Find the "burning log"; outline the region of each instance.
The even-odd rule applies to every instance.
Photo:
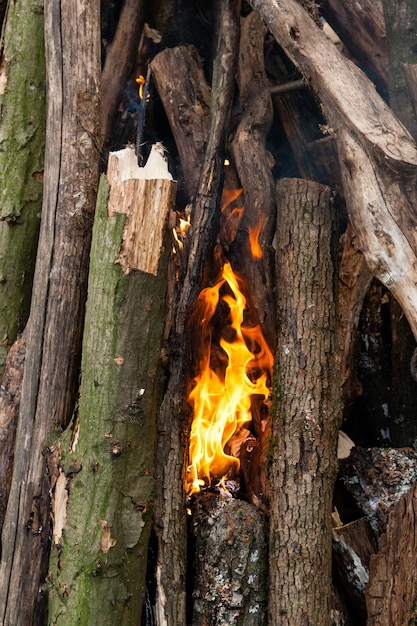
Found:
[[[142,611],[149,537],[154,503],[154,467],[157,403],[159,378],[157,374],[164,320],[160,310],[166,294],[166,269],[169,250],[164,247],[164,235],[175,197],[175,183],[169,173],[160,148],[154,146],[146,166],[138,169],[136,153],[130,148],[110,154],[107,178],[101,180],[96,216],[94,224],[84,339],[79,408],[71,426],[53,448],[50,463],[53,486],[52,516],[54,520],[52,553],[50,565],[50,602],[49,619],[57,625],[72,622],[110,624],[135,622]]]
[[[196,626],[207,624],[214,626],[232,626],[240,624],[247,626],[260,626],[266,624],[267,596],[267,542],[266,519],[255,507],[244,501],[235,499],[229,495],[220,495],[206,492],[197,496],[192,508],[192,531],[195,538],[194,551],[194,566],[193,607],[191,625]]]
[[[284,179],[277,184],[278,225],[276,239],[279,331],[274,386],[276,400],[272,426],[270,479],[271,516],[270,525],[270,614],[274,616],[275,624],[292,625],[307,623],[320,626],[330,623],[331,575],[331,519],[333,486],[337,468],[336,450],[340,418],[339,377],[337,363],[335,294],[334,229],[329,188],[306,180]]]

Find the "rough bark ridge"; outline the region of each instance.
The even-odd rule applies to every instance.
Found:
[[[343,56],[295,0],[252,0],[251,4],[260,13],[278,42],[318,94],[329,125],[328,132],[335,133],[339,152],[343,186],[350,219],[357,235],[359,245],[371,270],[380,281],[387,286],[400,303],[417,338],[417,325],[415,313],[417,306],[417,285],[414,278],[417,270],[416,190],[417,162],[416,146],[408,132],[376,92],[372,84],[361,71]]]
[[[11,343],[16,339],[17,333],[22,331],[28,318],[41,212],[46,113],[45,92],[45,60],[43,26],[44,22],[43,2],[38,0],[20,0],[9,4],[1,42],[2,48],[0,62],[0,290],[0,371],[4,366],[4,360]]]
[[[16,442],[15,464],[9,502],[2,537],[2,557],[0,575],[3,585],[0,601],[0,623],[6,625],[42,623],[43,598],[40,589],[46,575],[49,538],[49,480],[46,473],[43,449],[51,432],[65,426],[71,417],[78,380],[79,359],[87,279],[87,271],[92,222],[98,178],[99,82],[100,74],[99,3],[82,0],[64,0],[46,3],[45,19],[48,104],[45,167],[45,184],[41,232],[36,265],[28,337],[26,362]]]
[[[336,445],[340,420],[339,377],[336,356],[335,260],[334,255],[335,236],[329,188],[307,181],[295,179],[282,179],[277,186],[278,223],[275,244],[277,256],[277,289],[279,328],[274,386],[275,406],[272,411],[273,422],[271,447],[270,482],[271,513],[270,526],[270,623],[285,626],[324,626],[330,623],[331,571],[331,516],[333,485],[336,474]]]
[[[183,413],[185,390],[185,372],[189,360],[187,326],[190,310],[200,288],[203,269],[208,253],[212,248],[219,219],[220,198],[223,176],[224,142],[233,98],[236,53],[237,47],[239,6],[234,0],[223,0],[219,20],[219,38],[213,76],[212,93],[212,123],[198,190],[193,204],[192,227],[188,230],[187,271],[185,277],[180,281],[171,332],[170,349],[170,378],[159,416],[158,437],[158,451],[159,467],[156,518],[158,522],[156,529],[158,539],[157,584],[157,618],[159,626],[177,626],[186,624],[186,594],[185,590],[186,530],[184,491],[183,486],[184,452],[188,447],[182,437],[187,423]]]

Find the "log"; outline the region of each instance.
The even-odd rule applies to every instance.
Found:
[[[2,372],[8,349],[23,330],[29,315],[30,303],[42,204],[46,114],[44,27],[43,2],[38,0],[20,0],[9,5],[1,41],[2,51],[0,66],[0,106],[1,110],[0,133],[0,335],[0,372]]]
[[[279,328],[274,386],[274,403],[269,473],[271,506],[270,523],[270,570],[269,613],[277,626],[307,624],[319,626],[330,624],[331,578],[331,520],[333,487],[337,469],[336,451],[340,418],[339,379],[337,361],[336,315],[334,290],[335,268],[334,244],[335,236],[329,188],[310,181],[295,179],[282,179],[277,186],[278,223],[275,244],[277,259],[278,314]]]
[[[167,48],[155,56],[151,64],[151,68],[158,92],[167,115],[180,157],[186,189],[189,201],[193,199],[196,193],[200,177],[200,165],[203,161],[210,131],[210,117],[211,93],[203,72],[202,61],[195,47],[182,45],[174,48]]]
[[[261,15],[279,43],[317,93],[324,107],[325,115],[329,125],[328,132],[336,137],[342,171],[343,185],[349,216],[358,238],[359,245],[373,274],[390,289],[403,308],[415,337],[417,337],[417,321],[415,315],[417,304],[417,287],[414,280],[417,264],[416,194],[417,162],[417,149],[410,135],[375,91],[372,84],[363,73],[343,56],[295,0],[252,0],[251,4]]]
[[[337,33],[346,48],[357,64],[375,84],[379,93],[386,99],[388,93],[388,48],[382,0],[346,0],[342,3],[337,0],[323,0],[320,6],[321,13]]]
[[[146,166],[138,169],[136,155],[132,147],[109,155],[108,174],[101,182],[93,234],[85,328],[83,343],[82,378],[78,415],[54,448],[55,482],[53,494],[52,514],[54,519],[52,555],[50,565],[49,620],[55,624],[137,624],[142,611],[147,559],[147,545],[151,529],[154,502],[156,419],[160,380],[158,369],[164,319],[167,267],[169,248],[165,249],[163,243],[169,215],[175,199],[176,185],[171,176],[158,146],[154,146]],[[142,240],[143,231],[148,237],[147,243]],[[125,260],[130,252],[130,259],[126,267]]]
[[[238,28],[238,5],[233,1],[223,0],[219,17],[219,36],[213,75],[211,110],[211,128],[204,160],[202,166],[199,186],[193,204],[192,227],[188,229],[185,250],[187,262],[185,276],[180,276],[173,304],[172,324],[169,345],[170,365],[168,382],[158,419],[158,442],[157,453],[159,464],[157,483],[156,532],[158,541],[157,580],[157,622],[159,626],[186,626],[186,531],[184,481],[185,454],[188,449],[187,437],[183,434],[189,429],[189,413],[184,409],[186,376],[189,363],[189,316],[200,288],[205,263],[213,247],[219,223],[220,200],[223,178],[224,147],[233,98]]]
[[[0,533],[3,525],[11,483],[13,465],[16,428],[19,411],[22,382],[26,349],[26,331],[15,341],[7,356],[5,369],[1,380],[0,391],[0,446],[1,450],[0,465]]]
[[[206,624],[213,626],[232,626],[240,624],[247,626],[258,626],[266,624],[267,596],[267,542],[266,519],[255,507],[244,501],[235,499],[229,495],[220,495],[212,493],[207,493],[197,496],[192,508],[191,524],[195,542],[193,562],[195,574],[192,594],[193,606],[191,624],[195,626]]]
[[[416,528],[415,523],[417,511],[417,485],[414,483],[408,492],[402,494],[400,498],[389,511],[388,518],[387,530],[378,540],[378,553],[371,556],[369,580],[365,593],[368,612],[367,626],[390,626],[394,624],[413,624],[417,617],[416,605],[417,595],[417,586],[415,576],[417,561]]]
[[[0,577],[4,583],[0,601],[0,623],[9,626],[17,623],[30,625],[43,623],[46,605],[43,584],[47,573],[50,523],[49,480],[43,453],[48,435],[68,425],[74,409],[78,384],[83,319],[85,306],[89,252],[98,178],[99,154],[99,81],[101,71],[99,1],[86,3],[82,0],[62,0],[45,4],[47,84],[48,107],[45,164],[45,184],[41,227],[28,332],[26,359],[16,440],[16,450],[9,501],[3,529]]]

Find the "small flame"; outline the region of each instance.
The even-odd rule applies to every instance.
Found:
[[[243,190],[244,189],[241,188],[237,189],[233,189],[231,190],[227,189],[223,189],[221,201],[221,205],[222,211],[223,211],[238,198],[242,195]]]
[[[259,236],[264,223],[264,219],[262,215],[256,226],[252,228],[249,228],[249,241],[252,257],[255,259],[261,259],[263,255],[261,247],[259,241]]]
[[[139,76],[140,77],[136,78],[136,82],[139,86],[138,90],[138,94],[141,101],[143,98],[143,94],[144,88],[146,81],[145,77],[143,75],[139,75]],[[146,98],[146,102],[150,102],[150,95],[148,94]]]
[[[189,399],[194,413],[190,439],[190,465],[187,473],[186,490],[189,495],[199,492],[202,487],[210,484],[211,477],[220,478],[239,468],[239,459],[225,451],[226,446],[230,451],[237,452],[237,440],[251,420],[251,396],[256,395],[263,396],[265,402],[268,398],[273,360],[273,356],[266,343],[259,325],[249,328],[243,326],[246,300],[241,290],[238,279],[232,269],[230,263],[225,263],[220,278],[213,287],[203,289],[199,296],[195,314],[201,324],[203,354]],[[220,345],[228,359],[226,368],[217,367],[217,372],[211,365],[211,330],[210,323],[216,311],[220,298],[220,290],[226,291],[221,300],[228,305],[230,325],[220,340]]]

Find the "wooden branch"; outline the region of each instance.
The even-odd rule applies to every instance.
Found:
[[[407,85],[409,95],[414,111],[417,120],[417,64],[404,64],[403,69]]]
[[[390,290],[400,303],[409,321],[413,334],[417,338],[417,285],[413,279],[417,270],[417,200],[416,195],[417,149],[410,135],[375,91],[372,84],[359,69],[346,59],[327,38],[295,0],[252,0],[253,7],[258,10],[279,43],[316,91],[322,103],[330,126],[329,131],[336,135],[342,172],[343,184],[350,219],[357,235],[360,248],[364,254],[369,268]]]
[[[213,246],[219,219],[220,198],[223,176],[224,145],[233,98],[237,43],[239,28],[239,8],[236,0],[223,0],[219,17],[219,39],[213,75],[210,134],[198,189],[193,206],[192,227],[188,229],[187,240],[188,263],[185,277],[179,282],[170,341],[170,376],[159,417],[158,456],[160,467],[157,483],[157,508],[156,512],[158,545],[157,578],[157,622],[159,626],[186,626],[186,595],[185,591],[186,567],[186,530],[184,484],[184,451],[188,449],[184,434],[188,426],[188,416],[184,416],[182,409],[186,395],[185,380],[189,357],[188,322],[194,301],[200,288],[204,264]]]
[[[274,386],[275,407],[272,426],[270,477],[270,612],[277,626],[307,624],[321,626],[330,625],[331,573],[331,520],[333,485],[337,469],[336,451],[340,418],[339,377],[336,356],[337,351],[336,332],[334,244],[335,235],[329,188],[301,179],[282,179],[277,186],[278,223],[275,244],[277,259],[277,291],[279,327]]]
[[[193,589],[193,608],[191,625],[198,626],[204,624],[233,626],[239,624],[247,626],[263,626],[266,621],[267,597],[267,545],[266,520],[256,508],[244,501],[211,493],[198,496],[193,506],[192,531],[195,537],[194,563],[195,573]]]
[[[193,199],[197,191],[200,175],[200,166],[203,161],[210,131],[210,105],[211,97],[210,88],[206,81],[202,66],[202,61],[196,48],[192,46],[180,46],[173,48],[167,48],[155,56],[151,64],[153,76],[157,86],[158,92],[165,109],[179,153],[189,199]]]
[[[98,1],[62,0],[45,4],[46,59],[48,80],[48,105],[45,165],[45,182],[41,229],[35,273],[19,419],[12,483],[3,531],[0,577],[4,583],[0,601],[0,623],[7,625],[19,623],[28,625],[44,623],[45,597],[41,590],[47,573],[50,520],[49,482],[43,453],[49,433],[66,427],[74,409],[79,374],[81,339],[84,313],[91,232],[98,183],[99,137],[100,26]]]
[[[101,106],[101,136],[104,144],[109,140],[113,119],[119,105],[121,93],[121,86],[126,82],[133,67],[142,30],[144,19],[144,4],[142,0],[124,0],[115,36],[107,52],[101,79],[101,91],[102,95]]]
[[[345,0],[341,3],[337,0],[323,0],[320,6],[320,12],[330,24],[342,41],[348,52],[352,54],[358,65],[376,85],[379,92],[385,97],[388,93],[388,48],[383,9],[381,0]]]
[[[176,185],[158,148],[154,146],[146,166],[138,169],[134,148],[110,154],[107,178],[101,181],[93,234],[86,319],[83,343],[82,378],[78,416],[53,448],[62,448],[62,455],[58,454],[58,477],[55,485],[52,512],[55,521],[52,557],[50,564],[49,620],[57,625],[73,623],[112,625],[137,623],[142,612],[147,558],[147,545],[151,527],[154,502],[156,420],[160,378],[157,374],[165,313],[166,276],[169,248],[162,249],[160,243],[164,237],[170,211],[174,203]],[[125,238],[126,224],[131,233],[133,223],[150,236],[157,255],[157,268],[131,265],[127,274],[116,261],[120,249],[137,246],[141,236]]]

